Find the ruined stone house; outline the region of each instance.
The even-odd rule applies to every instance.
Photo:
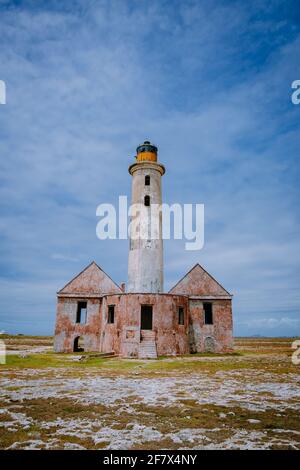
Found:
[[[124,357],[153,358],[163,355],[179,355],[198,352],[230,352],[233,346],[232,331],[232,295],[223,288],[204,268],[197,264],[167,293],[163,293],[163,249],[161,212],[154,221],[158,232],[154,239],[130,237],[128,268],[128,285],[126,291],[124,285],[118,286],[94,261],[58,292],[54,348],[56,352],[69,352],[81,350],[114,353]],[[157,147],[146,141],[137,148],[136,160],[129,168],[129,172],[132,177],[132,203],[142,203],[149,211],[153,203],[161,204],[161,178],[165,172],[164,166],[157,161]],[[145,228],[151,218],[147,217],[140,222],[141,230]]]

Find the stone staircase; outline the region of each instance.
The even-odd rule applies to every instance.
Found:
[[[139,345],[138,354],[138,358],[143,359],[157,359],[157,352],[155,338],[156,336],[154,331],[150,330],[141,330],[141,341]]]

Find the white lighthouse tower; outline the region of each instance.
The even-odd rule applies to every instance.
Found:
[[[163,293],[163,251],[162,228],[162,215],[159,209],[162,203],[161,182],[161,176],[165,173],[165,169],[163,165],[157,162],[157,147],[152,144],[148,141],[146,141],[137,147],[137,151],[136,162],[129,167],[129,172],[132,177],[132,207],[133,211],[130,229],[130,241],[128,267],[128,292],[143,293]],[[135,218],[137,223],[133,223]]]

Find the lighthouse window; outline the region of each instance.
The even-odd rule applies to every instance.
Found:
[[[212,303],[203,303],[204,315],[204,323],[207,324],[213,324],[213,318]]]
[[[146,186],[150,186],[150,177],[151,176],[147,175],[145,177],[145,184]]]
[[[76,319],[76,323],[86,323],[87,317],[87,302],[78,302],[77,307]]]
[[[107,323],[113,324],[114,323],[114,319],[115,307],[114,305],[109,305],[108,308],[108,318]]]
[[[150,196],[148,195],[146,195],[144,199],[144,205],[146,206],[150,206]]]
[[[184,325],[184,309],[183,307],[179,307],[178,310],[178,324],[180,325]]]

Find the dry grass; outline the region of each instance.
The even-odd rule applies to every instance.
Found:
[[[0,448],[31,448],[48,449],[82,448],[89,449],[120,448],[143,449],[226,448],[300,449],[300,412],[299,399],[300,367],[291,363],[291,338],[237,338],[235,342],[238,349],[235,355],[195,355],[176,358],[161,358],[157,361],[147,361],[92,358],[83,363],[73,360],[74,356],[50,353],[29,354],[25,359],[15,355],[8,356],[8,363],[0,367],[1,380],[0,431]],[[26,349],[29,341],[35,347],[38,342],[51,343],[51,338],[9,338],[13,347],[21,340]]]

